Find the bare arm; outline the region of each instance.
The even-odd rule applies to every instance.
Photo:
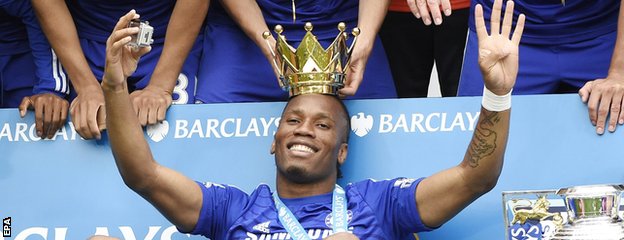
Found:
[[[198,218],[202,202],[202,194],[200,188],[193,181],[174,171],[160,165],[154,160],[148,145],[143,136],[142,129],[134,112],[127,89],[126,78],[136,70],[138,59],[151,48],[142,48],[138,51],[125,45],[131,40],[129,36],[138,32],[138,28],[125,28],[131,19],[138,16],[133,10],[120,19],[107,42],[106,63],[102,88],[104,92],[108,114],[107,121],[111,147],[114,156],[120,173],[126,185],[147,200],[174,224],[182,230],[189,231],[194,228]]]
[[[579,91],[581,97],[583,102],[587,103],[588,107],[590,122],[595,125],[597,134],[603,134],[606,127],[610,132],[614,132],[618,124],[620,125],[624,124],[624,105],[622,102],[624,99],[624,42],[624,13],[624,1],[621,1],[618,20],[617,36],[609,70],[608,75],[605,79],[597,79],[586,83]],[[606,120],[609,115],[609,121]]]
[[[495,186],[502,169],[509,129],[510,109],[497,112],[488,110],[482,107],[480,117],[467,151],[462,162],[457,166],[443,171],[423,180],[417,188],[416,201],[423,223],[432,227],[439,226],[450,219],[477,198],[491,190]],[[513,36],[509,39],[513,14],[513,2],[508,0],[501,34],[500,30],[500,14],[503,0],[496,0],[492,12],[492,33],[488,35],[483,18],[483,10],[479,4],[475,10],[475,18],[479,43],[479,63],[486,87],[496,95],[504,95],[510,92],[515,82],[518,70],[518,46],[524,25],[525,15],[520,15]]]
[[[101,120],[105,115],[103,106],[104,102],[102,92],[97,80],[91,71],[80,45],[75,25],[66,4],[64,0],[33,0],[32,3],[42,28],[52,47],[55,51],[61,61],[64,68],[67,72],[74,88],[78,95],[72,102],[70,109],[72,120],[79,134],[85,139],[100,138],[100,130],[105,127],[102,122],[98,125],[97,119],[98,114]]]
[[[361,31],[356,44],[353,50],[351,62],[349,68],[349,73],[346,80],[345,87],[340,90],[340,94],[351,96],[356,94],[358,88],[362,80],[367,61],[373,48],[374,42],[380,27],[383,22],[385,16],[390,2],[389,0],[361,0],[359,4],[358,21],[358,26]]]
[[[133,105],[141,125],[154,124],[165,119],[165,115],[167,108],[172,104],[172,93],[183,65],[190,51],[196,40],[201,27],[206,15],[210,1],[204,0],[188,0],[186,1],[177,1],[167,28],[164,47],[149,83],[146,89],[135,91],[131,94]],[[186,104],[188,99],[183,101],[179,104]]]
[[[262,36],[263,33],[269,30],[261,11],[256,1],[250,0],[225,0],[227,1],[220,1],[223,6],[228,12],[233,19],[241,28],[245,33],[261,50],[270,63],[272,58],[270,51],[266,42]],[[275,40],[272,36],[268,38],[271,46],[275,46]]]

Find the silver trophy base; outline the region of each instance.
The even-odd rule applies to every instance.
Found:
[[[565,226],[561,229],[556,231],[555,235],[550,240],[624,240],[624,224],[620,221],[614,222],[613,218],[605,216],[603,217],[596,217],[584,219],[577,219],[572,226],[571,224]]]

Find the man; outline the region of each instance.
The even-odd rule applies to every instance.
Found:
[[[340,93],[353,99],[396,98],[396,93],[389,65],[381,42],[377,37],[378,30],[383,20],[389,1],[371,0],[354,1],[350,0],[278,0],[239,0],[235,1],[212,1],[204,36],[204,45],[197,87],[196,100],[200,103],[233,102],[284,101],[289,95],[280,89],[272,65],[272,55],[262,33],[277,25],[282,25],[291,45],[298,46],[306,32],[304,26],[306,22],[313,22],[315,35],[323,47],[329,46],[336,37],[336,24],[343,21],[348,28],[358,27],[362,30],[353,51],[350,67],[350,73]],[[276,43],[271,36],[268,40]]]
[[[42,32],[31,5],[30,1],[10,0],[0,0],[0,108],[14,108],[19,107],[20,116],[24,117],[29,109],[34,109],[35,119],[36,135],[41,138],[53,138],[58,130],[65,124],[69,105],[66,97],[69,91],[68,82],[56,56]]]
[[[257,239],[264,234],[290,235],[291,239],[319,239],[335,233],[348,231],[362,239],[404,239],[410,237],[412,232],[429,231],[442,225],[474,200],[494,187],[501,171],[509,127],[511,92],[518,69],[518,45],[524,24],[524,14],[519,17],[516,28],[510,40],[513,2],[509,1],[501,29],[500,18],[502,0],[496,0],[492,22],[492,34],[488,35],[480,5],[476,11],[481,57],[481,65],[487,89],[479,121],[463,161],[456,166],[423,179],[397,179],[377,182],[370,180],[350,184],[343,189],[336,185],[338,166],[344,163],[348,152],[349,116],[343,104],[335,95],[305,94],[291,98],[283,111],[279,126],[270,149],[275,154],[277,191],[273,193],[267,185],[261,185],[249,195],[234,187],[213,183],[197,183],[174,171],[158,164],[153,158],[131,105],[125,79],[132,74],[140,56],[146,53],[148,49],[134,50],[126,45],[138,29],[124,27],[136,15],[133,10],[120,19],[107,42],[106,69],[103,79],[103,88],[108,116],[107,121],[111,147],[119,170],[125,183],[153,205],[181,231],[204,235],[212,239]]]
[[[521,12],[527,15],[526,31],[520,44],[520,51],[524,53],[520,61],[522,68],[519,72],[519,81],[514,90],[514,94],[574,93],[578,92],[583,102],[587,103],[590,121],[596,128],[596,134],[602,134],[607,130],[613,133],[618,125],[624,124],[623,104],[624,96],[624,17],[624,10],[621,6],[621,0],[596,1],[588,0],[569,1],[561,0],[544,0],[542,1],[517,1],[516,12]],[[482,88],[478,64],[477,39],[475,35],[475,26],[471,23],[458,93],[461,96],[473,96],[481,94]],[[487,7],[494,0],[473,0],[472,5],[480,4]],[[486,16],[490,9],[485,7]]]
[[[35,0],[32,3],[45,33],[66,69],[75,91],[70,107],[72,121],[78,134],[85,139],[99,139],[104,128],[104,119],[106,115],[103,107],[104,101],[99,82],[103,74],[104,68],[105,42],[118,17],[131,9],[137,9],[143,13],[143,20],[147,20],[154,27],[152,47],[153,51],[142,59],[142,63],[128,81],[131,85],[133,105],[142,125],[152,124],[164,120],[168,107],[172,104],[180,104],[193,103],[195,78],[201,51],[201,39],[198,35],[208,9],[209,1],[203,0],[181,1],[123,1],[91,0],[87,1]]]

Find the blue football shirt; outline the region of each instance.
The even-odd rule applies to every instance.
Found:
[[[397,178],[397,179],[380,181],[368,180],[350,184],[345,189],[348,201],[348,219],[349,231],[363,239],[404,239],[412,237],[412,233],[432,230],[422,223],[415,201],[415,195],[416,187],[422,179]],[[277,211],[272,197],[273,193],[267,185],[262,184],[250,195],[235,187],[212,183],[199,184],[203,193],[203,204],[197,224],[191,234],[199,234],[214,239],[290,239],[290,236],[279,221]],[[332,193],[328,193],[310,197],[282,200],[308,232],[311,239],[321,239],[332,234]]]

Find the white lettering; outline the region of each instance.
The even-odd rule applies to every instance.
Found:
[[[109,232],[107,227],[96,227],[96,231],[95,231],[94,235],[109,236]]]
[[[391,124],[392,119],[392,115],[386,114],[382,114],[381,116],[380,114],[379,129],[379,133],[387,133],[391,131],[392,129],[392,122]]]
[[[64,126],[60,128],[55,134],[52,138],[51,140],[56,140],[57,136],[62,136],[63,140],[67,141],[68,139],[68,138],[65,127]]]
[[[211,137],[213,134],[215,138],[221,138],[221,137],[216,128],[217,128],[219,124],[218,120],[214,119],[209,119],[208,121],[207,119],[208,130],[206,131],[210,131],[209,133],[207,132],[206,136],[209,137]]]
[[[236,137],[246,137],[251,133],[249,132],[253,132],[255,136],[260,136],[257,121],[256,119],[251,119],[251,121],[249,125],[244,133],[240,134],[237,133]]]
[[[67,232],[67,228],[55,228],[55,240],[65,240],[66,238]]]
[[[457,127],[458,127],[462,130],[460,131],[466,131],[466,128],[464,124],[464,119],[462,114],[458,113],[455,117],[450,127],[451,131]]]
[[[204,137],[204,133],[202,129],[201,121],[197,119],[198,120],[195,120],[188,135],[187,134],[187,138],[192,138],[193,136],[193,134],[198,134],[200,138],[202,138]]]
[[[32,236],[37,235],[41,237],[45,240],[47,240],[48,230],[47,228],[39,227],[31,227],[33,228],[28,228],[19,233],[15,238],[15,240],[24,240],[28,239],[28,237]]]
[[[28,128],[28,125],[25,123],[17,123],[16,126],[15,137],[15,141],[20,141],[20,137],[21,138],[25,139],[22,141],[26,142],[29,142],[29,140],[26,135],[26,132]]]
[[[36,133],[36,129],[35,124],[32,124],[29,130],[29,136],[32,141],[38,141],[42,139],[34,133]]]
[[[402,128],[404,133],[409,131],[407,125],[406,117],[405,114],[400,114],[396,124],[393,129],[392,131],[393,133],[396,132],[398,128]]]
[[[185,138],[188,134],[188,128],[187,130],[188,125],[188,121],[184,120],[177,120],[176,123],[176,128],[174,138]]]
[[[421,132],[425,132],[425,130],[423,126],[422,127],[422,122],[424,119],[424,115],[419,113],[414,113],[416,114],[412,114],[412,122],[410,130],[412,132],[416,132],[416,128]]]
[[[466,112],[467,117],[468,115],[469,125],[469,130],[473,132],[476,126],[476,122],[480,115],[480,112],[476,112],[475,115],[471,115],[471,113],[470,112]]]
[[[264,131],[263,132],[262,136],[268,136],[268,131],[273,120],[275,120],[275,118],[270,118],[268,122],[264,119],[266,118],[260,118],[261,123]]]
[[[436,131],[440,128],[438,127],[435,128],[431,126],[431,121],[433,117],[440,117],[440,113],[433,113],[428,115],[425,121],[425,123],[427,131],[432,132]]]
[[[229,119],[226,119],[222,122],[220,130],[221,130],[221,135],[224,137],[230,137],[234,136],[234,133],[227,133],[226,130],[226,124],[232,122],[230,123],[234,123],[235,121],[235,119],[231,118],[227,118]],[[238,128],[237,126],[236,128]]]
[[[13,139],[10,132],[10,127],[9,123],[5,123],[3,126],[2,130],[0,132],[0,139],[1,141],[3,137],[7,137],[8,142],[9,141],[13,141]]]
[[[124,239],[127,240],[136,240],[136,237],[131,227],[127,226],[120,226],[119,228],[122,233]],[[144,239],[147,240],[152,240],[161,227],[159,226],[151,226],[148,228],[148,232]]]

